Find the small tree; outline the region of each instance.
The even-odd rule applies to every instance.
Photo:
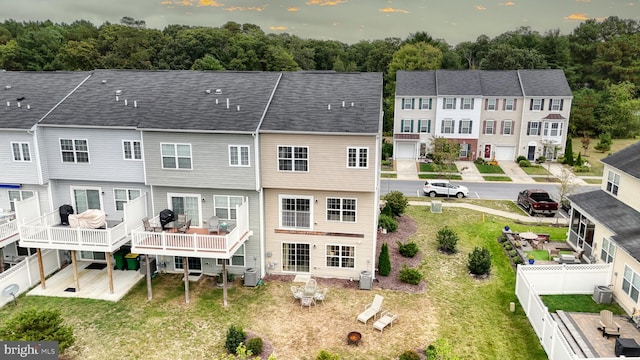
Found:
[[[585,157],[590,146],[591,141],[589,135],[585,132],[581,140],[582,148],[584,151]]]
[[[560,200],[559,198],[560,203],[564,203],[567,201],[566,197],[574,191],[576,185],[573,181],[573,174],[567,168],[563,168],[561,173],[558,177],[559,183],[559,192]]]
[[[611,136],[609,133],[602,133],[599,137],[599,141],[595,146],[594,148],[598,151],[603,153],[609,151],[611,148],[612,141]]]
[[[452,355],[452,348],[446,339],[440,338],[428,346],[425,350],[426,360],[455,360],[460,359],[456,356]]]
[[[575,166],[581,166],[585,163],[584,162],[582,158],[580,152],[577,157],[575,162],[574,163]]]
[[[485,248],[480,248],[476,247],[469,255],[468,268],[471,273],[475,275],[484,275],[490,273],[491,263],[491,256],[489,250]]]
[[[564,157],[565,157],[565,163],[571,166],[573,166],[574,163],[572,145],[572,140],[570,136],[567,137],[567,138]]]
[[[395,190],[386,194],[383,198],[386,203],[385,207],[389,207],[389,208],[394,216],[399,216],[404,213],[408,204],[407,198],[399,191]]]
[[[232,325],[228,329],[225,344],[225,348],[231,353],[236,353],[238,346],[242,344],[246,338],[246,334],[241,327]]]
[[[396,231],[398,227],[398,223],[396,219],[389,215],[385,214],[381,214],[379,217],[378,224],[379,227],[385,229],[390,232],[394,232]]]
[[[0,330],[0,339],[7,341],[57,341],[59,346],[59,351],[62,353],[69,347],[75,343],[75,339],[72,327],[64,324],[60,311],[49,309],[39,309],[31,308],[19,313],[4,323]]]
[[[453,162],[459,157],[460,149],[460,145],[454,141],[443,137],[434,137],[431,142],[431,147],[429,152],[432,154],[434,162],[434,167],[440,172],[444,172],[450,178]]]
[[[386,242],[384,243],[383,243],[381,247],[381,251],[379,255],[378,264],[379,274],[382,276],[388,276],[391,272],[391,264],[388,246]]]
[[[399,280],[406,283],[414,285],[418,285],[422,279],[422,275],[418,269],[414,268],[409,268],[405,263],[399,273]]]
[[[444,227],[438,231],[436,238],[438,243],[438,250],[451,254],[456,252],[456,245],[459,238],[457,234],[452,230],[447,227]]]
[[[397,243],[399,252],[403,257],[407,257],[412,258],[418,253],[419,249],[416,243],[414,242],[402,243],[398,241]]]

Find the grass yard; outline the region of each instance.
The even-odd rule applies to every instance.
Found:
[[[450,174],[420,174],[418,175],[419,179],[438,179],[457,180],[462,180],[462,176],[458,175]]]
[[[460,172],[455,164],[451,164],[448,166],[442,165],[438,165],[434,163],[424,163],[420,162],[419,172],[450,172],[455,173]]]
[[[601,184],[602,182],[602,180],[600,179],[593,179],[587,178],[582,180],[589,184]]]
[[[481,174],[504,174],[504,172],[502,169],[499,165],[479,164],[474,164],[478,170]]]
[[[521,167],[521,168],[526,174],[531,175],[548,175],[550,174],[548,170],[542,166],[537,165],[539,166]]]
[[[510,177],[506,176],[483,176],[483,179],[486,181],[502,181],[511,182],[512,180]]]
[[[397,178],[397,174],[395,173],[381,173],[380,176],[382,178]]]
[[[559,183],[560,181],[560,179],[553,177],[532,177],[532,178],[535,182],[548,183]]]
[[[515,313],[509,312],[509,302],[518,302],[514,293],[515,274],[501,246],[496,240],[505,224],[517,231],[531,231],[551,234],[552,239],[560,237],[561,228],[512,224],[512,220],[458,208],[444,208],[442,214],[433,214],[427,206],[408,206],[407,215],[417,220],[417,232],[409,240],[416,242],[424,256],[419,268],[428,284],[426,292],[417,294],[375,288],[369,291],[338,287],[330,287],[326,303],[307,310],[292,302],[288,282],[271,281],[257,288],[245,288],[238,284],[229,290],[229,306],[222,307],[222,290],[213,286],[210,278],[191,284],[191,304],[185,304],[181,275],[162,274],[153,280],[153,301],[146,301],[146,287],[143,281],[118,303],[78,299],[20,296],[17,307],[8,305],[0,310],[0,319],[6,319],[21,309],[35,307],[59,309],[66,321],[74,327],[78,342],[69,354],[72,359],[100,359],[113,358],[144,359],[205,359],[221,353],[229,325],[239,325],[271,342],[278,359],[313,359],[322,348],[337,354],[343,359],[391,359],[409,349],[423,348],[438,338],[445,338],[452,346],[452,353],[464,359],[548,359],[520,306]],[[387,308],[400,314],[399,322],[382,333],[372,330],[370,325],[355,324],[354,318],[373,297],[374,293],[383,294]],[[492,268],[490,278],[479,280],[469,276],[466,266],[469,253],[476,247],[487,247],[492,255]],[[447,255],[437,251],[435,233],[446,225],[459,235],[457,254]],[[359,347],[346,346],[344,336],[353,329],[363,333],[363,342]],[[495,202],[496,206],[511,207],[501,202]]]
[[[543,302],[548,308],[550,313],[558,310],[562,310],[566,312],[577,312],[598,313],[602,310],[609,310],[618,315],[626,315],[626,313],[619,305],[614,303],[610,304],[598,304],[593,300],[591,295],[542,295],[541,298]]]
[[[549,257],[549,252],[546,250],[534,250],[527,252],[527,254],[528,255],[534,254],[533,255],[534,260],[550,260]]]
[[[610,151],[603,153],[596,151],[593,147],[600,141],[596,138],[591,139],[591,143],[589,149],[585,152],[583,148],[582,149],[581,137],[577,137],[572,139],[572,145],[573,153],[577,155],[580,151],[582,159],[588,162],[591,166],[591,171],[586,173],[580,173],[575,175],[582,176],[601,176],[603,172],[603,165],[600,161],[601,159],[622,149],[627,146],[635,143],[639,141],[638,139],[614,139]]]

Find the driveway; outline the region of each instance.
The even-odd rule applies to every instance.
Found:
[[[418,180],[417,162],[411,159],[396,159],[396,171],[398,180]]]

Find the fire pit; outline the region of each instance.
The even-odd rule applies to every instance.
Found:
[[[347,344],[350,345],[354,345],[358,346],[361,341],[362,337],[362,334],[358,332],[352,331],[354,332],[349,332],[347,336]]]

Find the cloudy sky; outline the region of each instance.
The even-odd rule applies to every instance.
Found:
[[[446,40],[451,46],[463,41],[473,41],[482,34],[492,37],[525,25],[541,33],[553,29],[560,29],[563,34],[569,33],[583,21],[590,18],[601,19],[612,16],[628,19],[640,20],[640,0],[515,0],[511,1],[489,0],[269,0],[27,0],[0,0],[0,19],[52,21],[69,23],[81,19],[90,21],[98,26],[106,22],[117,23],[124,16],[146,21],[147,27],[162,29],[169,24],[193,25],[218,27],[229,21],[256,24],[266,32],[278,33],[286,32],[305,38],[340,41],[351,44],[361,40],[383,39],[387,37],[406,38],[409,34],[421,31],[429,33],[432,37]]]

